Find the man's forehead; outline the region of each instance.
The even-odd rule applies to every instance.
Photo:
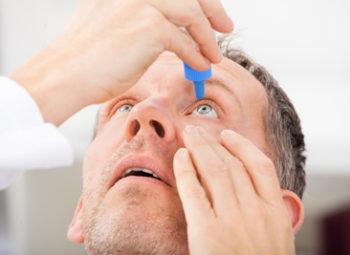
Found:
[[[249,138],[254,130],[264,130],[263,126],[263,116],[268,104],[267,95],[263,86],[256,78],[241,66],[226,57],[219,64],[213,65],[213,77],[205,83],[206,98],[218,105],[225,112],[230,114],[223,114],[220,121],[231,127],[239,124],[246,128],[239,131]],[[176,107],[176,109],[181,109],[195,102],[192,83],[185,80],[183,70],[183,63],[176,55],[169,53],[164,53],[150,66],[146,72],[134,86],[123,94],[113,99],[101,107],[100,116],[108,116],[110,111],[116,103],[127,98],[133,100],[138,103],[142,102],[155,104],[159,103],[166,106],[171,105]],[[264,148],[264,141],[255,137],[259,144]]]
[[[158,64],[162,65],[167,64],[178,64],[182,65],[182,63],[183,63],[181,59],[177,57],[177,55],[171,52],[167,51],[161,53],[153,65],[157,65]],[[227,71],[231,71],[231,72],[236,70],[237,72],[240,71],[244,72],[245,71],[249,74],[245,69],[238,64],[231,60],[226,57],[223,57],[222,61],[220,63],[216,64],[213,65],[214,68],[217,67],[221,68]]]
[[[183,62],[174,54],[170,52],[163,52],[158,58],[148,69],[144,75],[140,79],[130,90],[124,93],[121,97],[125,95],[132,95],[137,98],[146,98],[150,96],[162,94],[171,94],[172,98],[179,96],[176,94],[191,94],[192,92],[191,82],[185,80],[183,70]],[[227,95],[234,97],[237,102],[244,108],[253,101],[259,101],[264,103],[261,106],[265,108],[267,101],[266,93],[261,83],[251,74],[241,66],[228,58],[224,57],[222,61],[218,64],[212,65],[213,71],[213,77],[206,82],[206,90],[217,89],[225,90]]]
[[[225,56],[220,63],[212,65],[213,72],[213,76],[207,83],[208,85],[218,83],[220,83],[222,88],[226,87],[226,90],[230,91],[238,96],[248,93],[249,94],[258,94],[259,96],[266,97],[265,90],[260,82],[248,71],[241,66]],[[158,85],[164,81],[169,81],[167,83],[173,81],[177,83],[189,83],[184,80],[183,62],[174,53],[168,52],[163,52],[140,80],[145,86],[145,83],[155,83]]]
[[[232,78],[238,82],[247,78],[256,79],[253,75],[237,63],[226,57],[224,57],[220,63],[212,65],[214,79],[227,78]],[[183,63],[174,53],[166,51],[159,55],[158,59],[155,61],[151,67],[151,70],[159,70],[163,68],[168,68],[172,66],[183,75],[183,71],[182,67]],[[262,85],[257,81],[260,84],[253,84],[256,85]]]

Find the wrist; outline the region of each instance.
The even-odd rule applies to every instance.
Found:
[[[64,53],[51,48],[48,48],[43,50],[38,54],[33,57],[25,64],[14,72],[9,77],[25,88],[36,102],[46,122],[50,122],[56,125],[60,125],[62,123],[72,115],[87,105],[86,101],[81,93],[74,89],[79,82],[75,79],[71,71],[66,67]]]

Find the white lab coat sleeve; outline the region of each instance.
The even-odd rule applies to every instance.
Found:
[[[0,189],[7,187],[14,180],[26,170],[58,167],[70,165],[73,161],[73,152],[72,147],[68,141],[58,130],[55,126],[49,123],[45,123],[38,107],[34,100],[26,90],[15,82],[5,77],[0,77]]]

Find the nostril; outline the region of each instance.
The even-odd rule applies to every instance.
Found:
[[[155,130],[159,137],[163,138],[165,134],[165,132],[163,126],[157,121],[151,120],[149,123]]]
[[[130,125],[130,132],[132,136],[135,136],[138,132],[140,129],[140,124],[137,120],[133,120]]]

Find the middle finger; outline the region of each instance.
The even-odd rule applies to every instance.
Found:
[[[186,126],[184,133],[184,143],[189,151],[198,174],[201,183],[207,194],[207,195],[211,202],[216,215],[229,211],[233,212],[237,210],[237,198],[236,198],[230,173],[228,168],[217,155],[210,145],[199,133],[197,128],[193,126]]]
[[[208,142],[220,158],[229,168],[236,196],[238,201],[241,206],[254,203],[258,198],[252,182],[249,175],[242,162],[238,159],[222,145],[215,140],[210,134],[201,127],[198,127],[199,132],[202,137]]]
[[[185,27],[194,41],[198,46],[202,54],[213,63],[217,63],[222,59],[221,54],[218,45],[216,41],[215,35],[208,19],[205,15],[200,5],[197,1],[193,0],[179,0],[175,1],[153,0],[149,0],[150,4],[157,9],[171,22],[176,25],[180,27]]]

